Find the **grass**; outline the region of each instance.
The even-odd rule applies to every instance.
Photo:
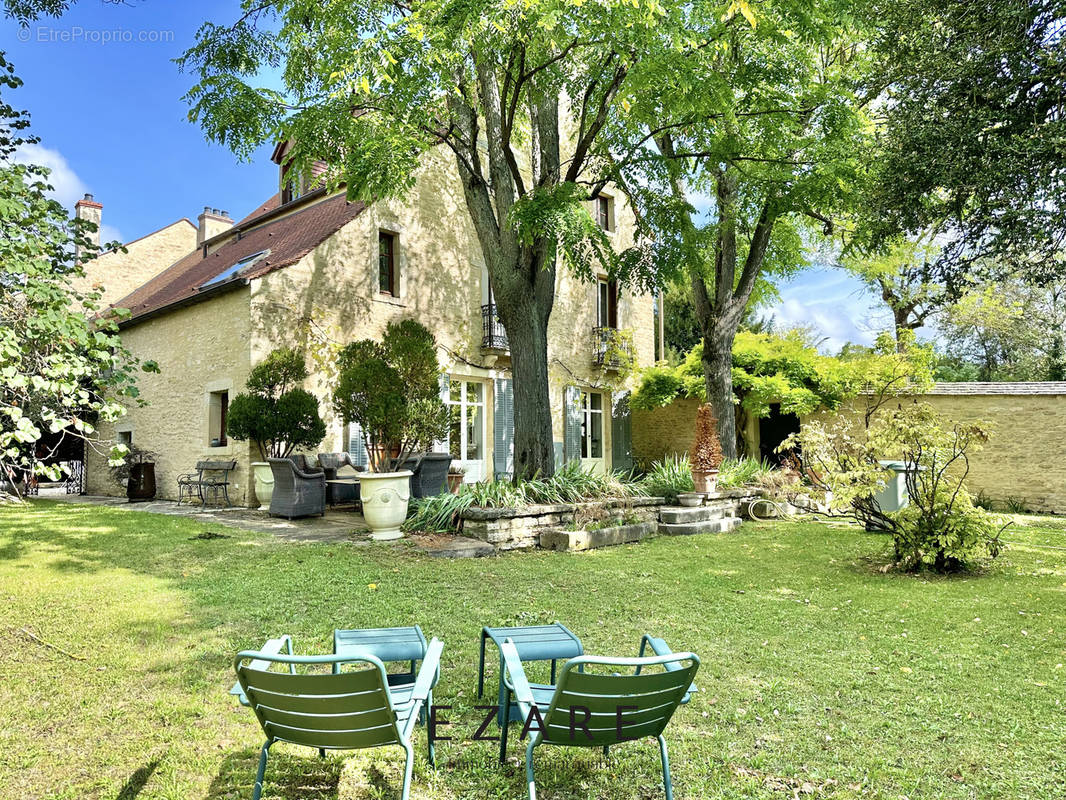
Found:
[[[422,728],[413,797],[455,800],[524,797],[524,778],[519,764],[497,765],[493,742],[463,742],[474,730],[478,626],[564,621],[593,653],[634,654],[642,631],[654,632],[702,657],[698,696],[679,712],[668,732],[677,798],[1060,798],[1066,795],[1066,643],[1066,527],[1061,520],[1026,518],[1008,534],[1015,544],[985,575],[946,579],[879,573],[889,545],[885,537],[814,524],[747,524],[733,535],[665,538],[583,554],[539,552],[476,560],[432,560],[405,547],[296,544],[176,517],[40,502],[28,507],[0,507],[0,705],[0,796],[14,798],[249,798],[260,734],[251,714],[228,698],[233,653],[279,633],[292,633],[300,652],[327,652],[333,628],[418,623],[447,643],[437,701],[451,704],[452,742],[440,742],[436,772],[425,761]],[[402,759],[394,748],[317,760],[309,750],[280,745],[271,761],[264,798],[396,798]],[[649,742],[617,747],[606,766],[599,752],[544,749],[537,758],[542,798],[661,798],[657,753]],[[210,531],[229,538],[199,538]]]

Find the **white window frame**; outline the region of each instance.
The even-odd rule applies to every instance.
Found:
[[[585,460],[605,460],[606,445],[604,405],[606,401],[605,393],[585,390],[581,390],[581,406],[582,424],[580,450],[580,459]],[[600,423],[600,441],[601,453],[598,457],[591,455],[593,440],[591,433],[594,415],[598,415]],[[593,395],[598,395],[600,399],[600,409],[593,409],[591,400]]]
[[[460,430],[459,457],[452,459],[466,469],[478,464],[481,471],[487,473],[479,478],[471,477],[480,480],[487,476],[488,448],[488,385],[483,381],[464,377],[450,376],[449,381],[449,389],[445,398],[446,406],[460,408]],[[480,408],[481,440],[481,454],[479,458],[468,458],[469,440],[468,408]],[[481,388],[481,401],[468,399],[467,391],[470,384],[478,384]],[[451,390],[458,383],[460,388],[460,400],[452,400]],[[447,452],[451,452],[451,441]]]

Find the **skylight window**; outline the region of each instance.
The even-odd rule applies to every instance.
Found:
[[[216,285],[229,280],[237,275],[242,270],[252,265],[260,259],[269,254],[270,250],[265,250],[245,257],[226,269],[218,275],[200,285],[201,290],[211,286]]]

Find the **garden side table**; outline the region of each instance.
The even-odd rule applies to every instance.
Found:
[[[428,646],[427,641],[419,626],[415,626],[371,629],[334,630],[334,654],[342,655],[349,653],[371,653],[383,662],[410,661],[410,671],[403,673],[391,673],[387,676],[389,685],[401,685],[414,682],[417,674],[416,662],[424,659]],[[339,671],[339,664],[334,667],[335,671]]]
[[[557,661],[584,655],[583,647],[578,637],[563,625],[556,622],[550,625],[511,627],[483,627],[481,635],[478,686],[478,698],[482,697],[484,692],[485,653],[487,640],[491,640],[499,650],[505,639],[512,639],[521,661],[551,661],[551,683],[555,683]],[[510,721],[521,718],[517,705],[510,702],[510,694],[505,685],[503,656],[501,651],[499,658],[498,691],[499,710],[496,721],[501,728]]]

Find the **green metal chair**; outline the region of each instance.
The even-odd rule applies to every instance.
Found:
[[[662,639],[644,635],[638,658],[608,658],[592,656],[579,656],[564,663],[556,686],[532,686],[528,683],[514,642],[508,638],[502,645],[507,690],[513,694],[524,720],[529,720],[535,707],[539,718],[535,717],[526,751],[526,775],[530,800],[536,800],[533,756],[535,748],[543,744],[561,746],[602,747],[606,756],[610,746],[624,742],[653,737],[658,739],[663,772],[663,784],[667,800],[673,800],[672,782],[666,743],[662,734],[679,705],[687,702],[695,688],[691,683],[699,667],[699,658],[691,652],[673,653]],[[602,674],[601,669],[628,669],[630,674]],[[655,655],[643,656],[647,647],[651,647]]]
[[[435,638],[431,641],[414,682],[390,686],[384,664],[375,654],[347,651],[342,655],[293,656],[291,636],[269,640],[261,651],[240,651],[233,664],[239,680],[231,690],[243,704],[252,707],[267,738],[261,750],[253,797],[260,799],[269,749],[275,742],[283,741],[318,749],[322,757],[327,749],[352,750],[399,744],[407,754],[401,800],[408,800],[413,769],[412,731],[420,715],[427,717],[432,711],[432,691],[439,678],[439,666],[443,643]],[[297,673],[297,665],[328,666],[331,672]],[[428,755],[431,766],[435,764],[433,741],[429,740]],[[289,667],[287,672],[269,671],[275,664]]]

